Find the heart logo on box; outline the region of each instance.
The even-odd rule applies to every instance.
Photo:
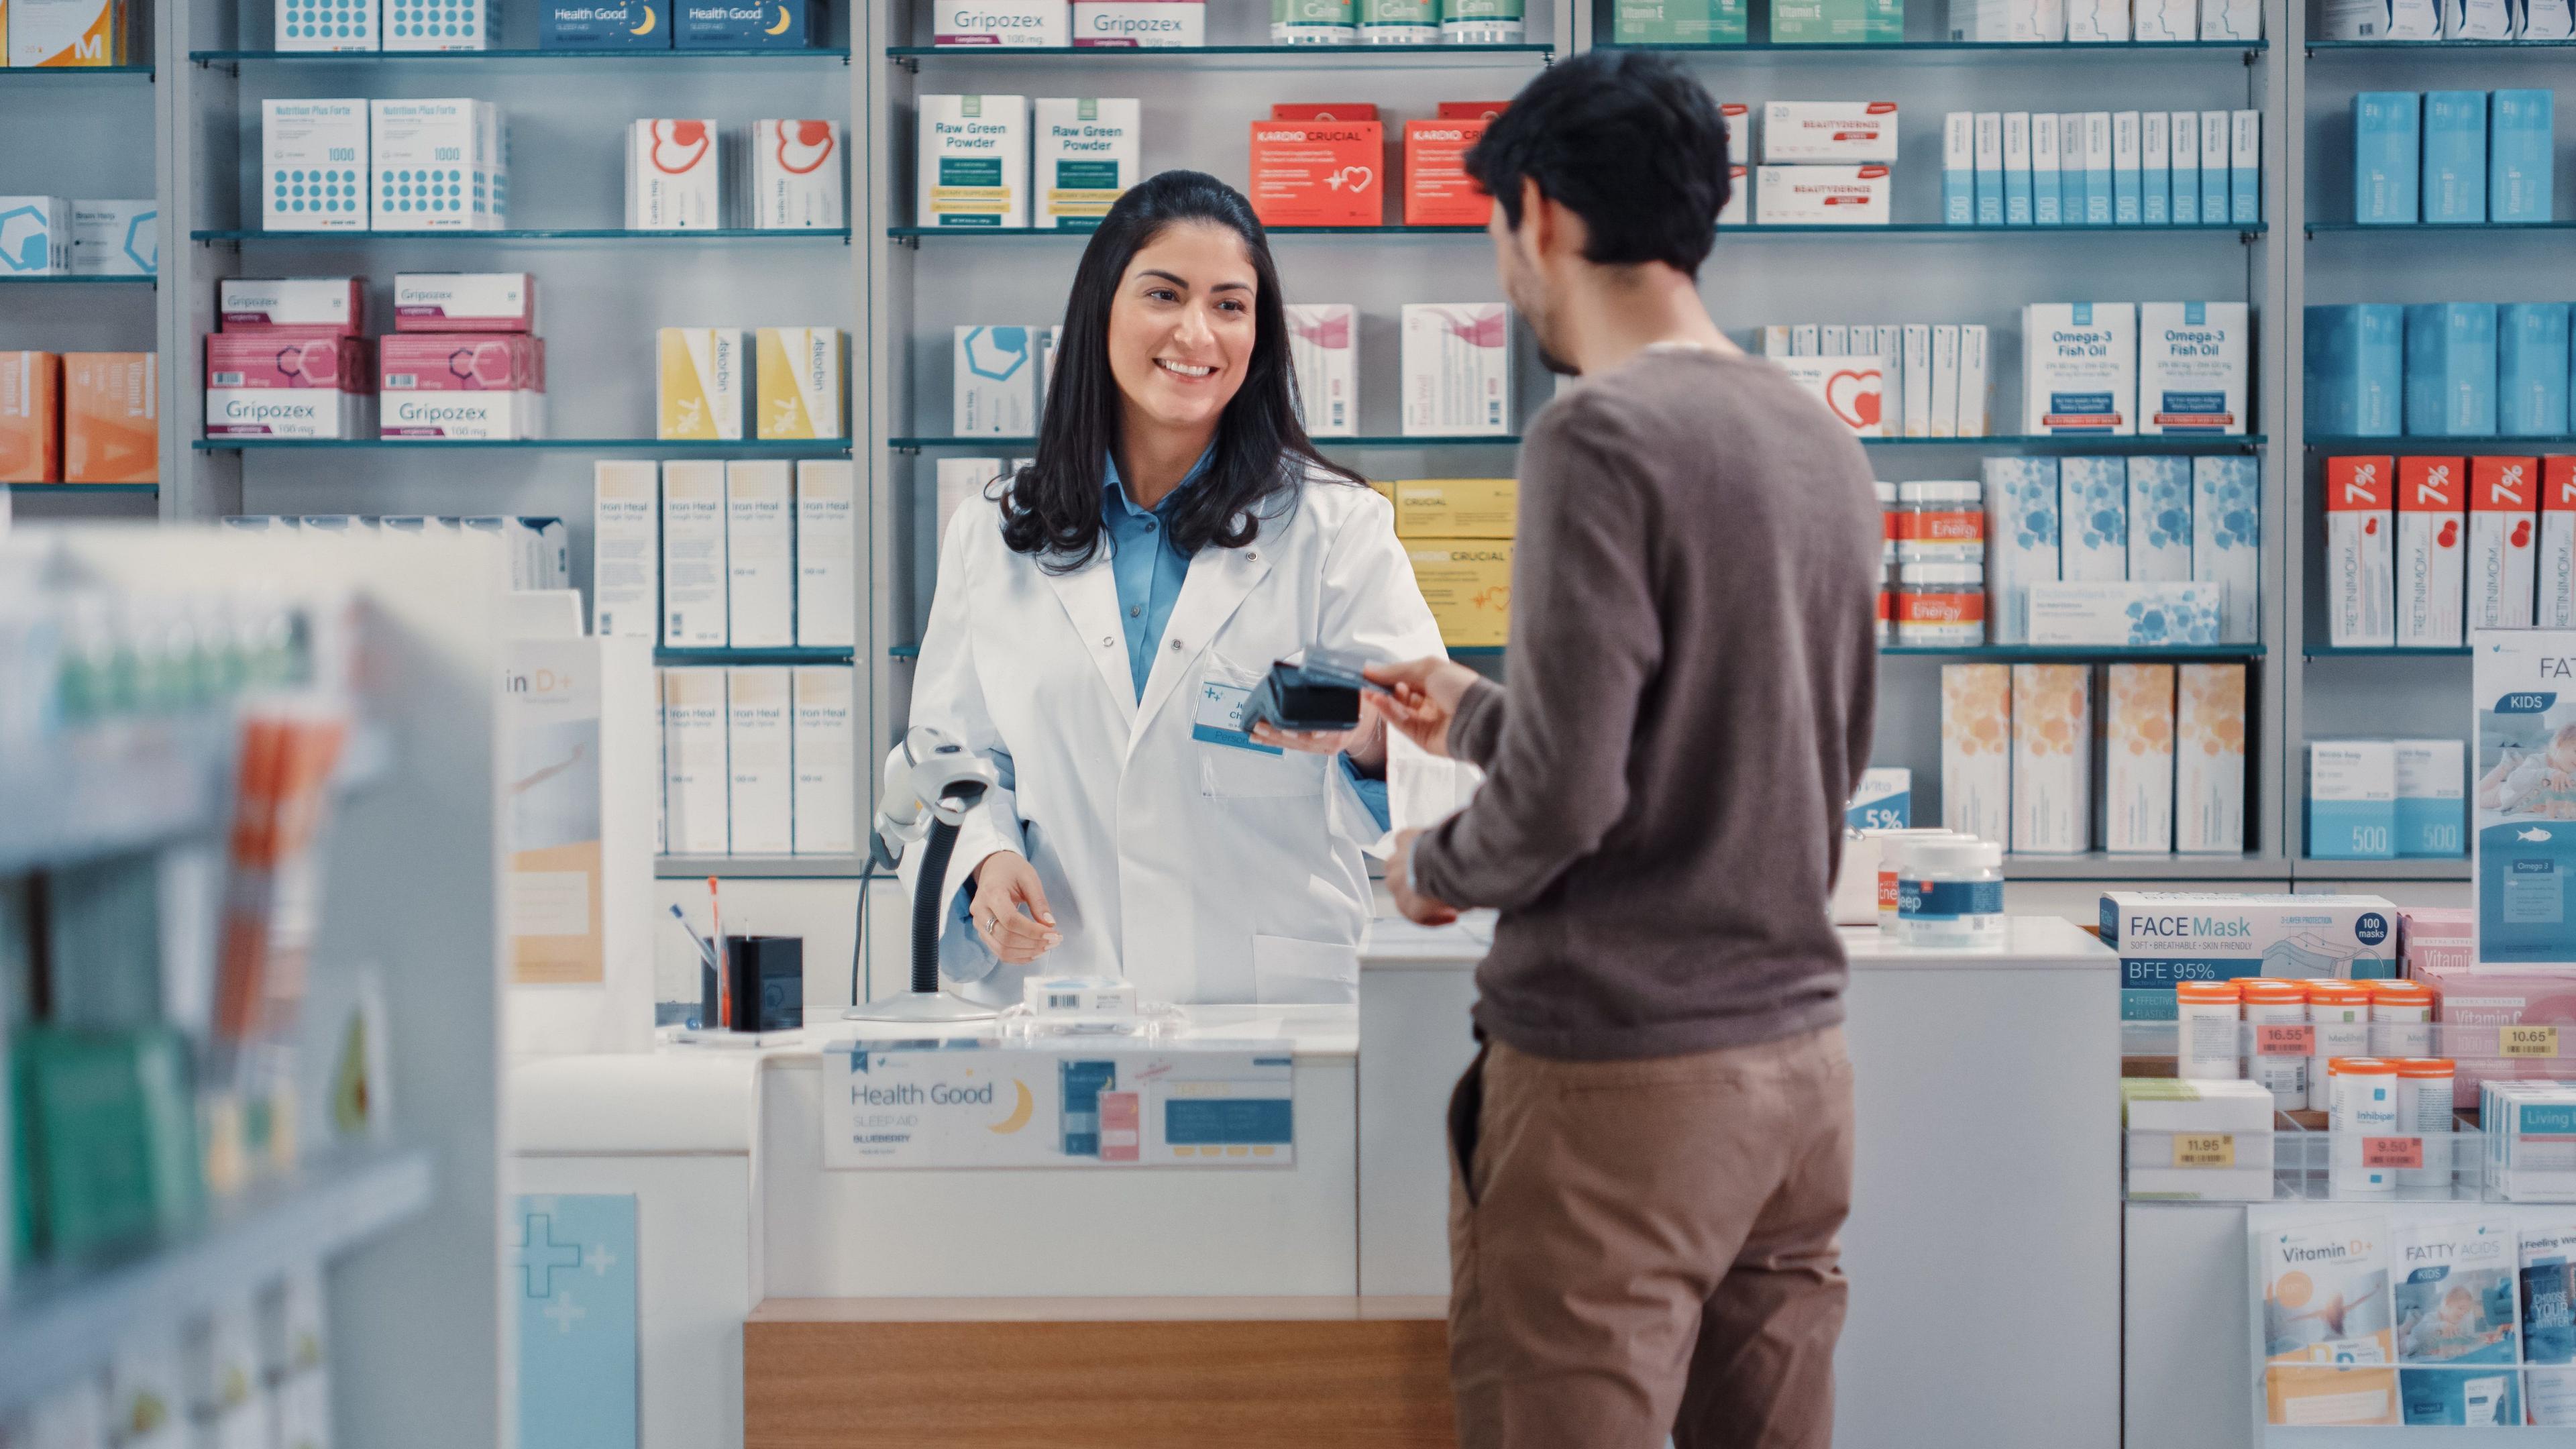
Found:
[[[1355,195],[1367,191],[1374,183],[1374,169],[1363,166],[1346,166],[1324,177],[1327,188],[1335,190],[1346,190]]]
[[[782,167],[793,174],[809,174],[821,168],[832,154],[834,147],[834,128],[832,122],[821,120],[780,121],[778,129],[777,159]]]
[[[706,122],[698,120],[663,120],[651,122],[650,160],[656,169],[666,174],[677,175],[690,171],[707,155],[712,143]]]
[[[1879,372],[1845,370],[1828,375],[1825,385],[1825,401],[1837,417],[1856,430],[1877,426],[1881,418],[1882,378]]]

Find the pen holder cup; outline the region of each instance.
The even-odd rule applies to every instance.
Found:
[[[771,1032],[801,1029],[803,1023],[802,938],[766,936],[732,936],[722,942],[732,996],[730,1015],[720,1010],[720,986],[713,971],[702,966],[702,1022],[711,1027],[725,1020],[737,1031]]]

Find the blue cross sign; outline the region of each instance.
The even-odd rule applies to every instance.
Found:
[[[533,1299],[547,1299],[553,1296],[553,1274],[558,1270],[571,1271],[582,1264],[582,1248],[577,1244],[558,1244],[553,1241],[551,1217],[543,1214],[530,1214],[525,1221],[524,1241],[519,1247],[515,1261],[523,1270],[526,1296]]]

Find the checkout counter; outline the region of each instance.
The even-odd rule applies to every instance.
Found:
[[[1471,921],[1433,931],[1381,920],[1363,953],[1359,1006],[1194,1008],[1187,1035],[1284,1038],[1293,1052],[1294,1165],[1235,1169],[824,1169],[822,1156],[823,1047],[871,1028],[833,1020],[756,1051],[664,1046],[646,1055],[550,1058],[516,1066],[509,1087],[520,1192],[636,1194],[645,1448],[845,1444],[1059,1444],[1449,1444],[1445,1362],[1446,1097],[1474,1050],[1467,1017],[1486,932]],[[1837,1362],[1837,1439],[1856,1446],[1916,1442],[1935,1424],[1999,1449],[2107,1449],[2120,1441],[2120,1201],[2119,1135],[2103,1126],[2119,1068],[2114,957],[2060,918],[2020,918],[1999,951],[1917,951],[1884,946],[1873,929],[1845,931],[1853,968],[1847,1027],[1857,1077],[1857,1179],[1843,1262],[1854,1286]]]

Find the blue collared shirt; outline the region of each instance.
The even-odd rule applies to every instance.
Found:
[[[1149,679],[1155,656],[1193,560],[1170,541],[1167,525],[1170,512],[1209,467],[1213,448],[1204,452],[1179,484],[1150,510],[1140,508],[1128,494],[1113,456],[1105,462],[1103,525],[1113,544],[1109,561],[1126,636],[1132,684],[1139,703]]]

